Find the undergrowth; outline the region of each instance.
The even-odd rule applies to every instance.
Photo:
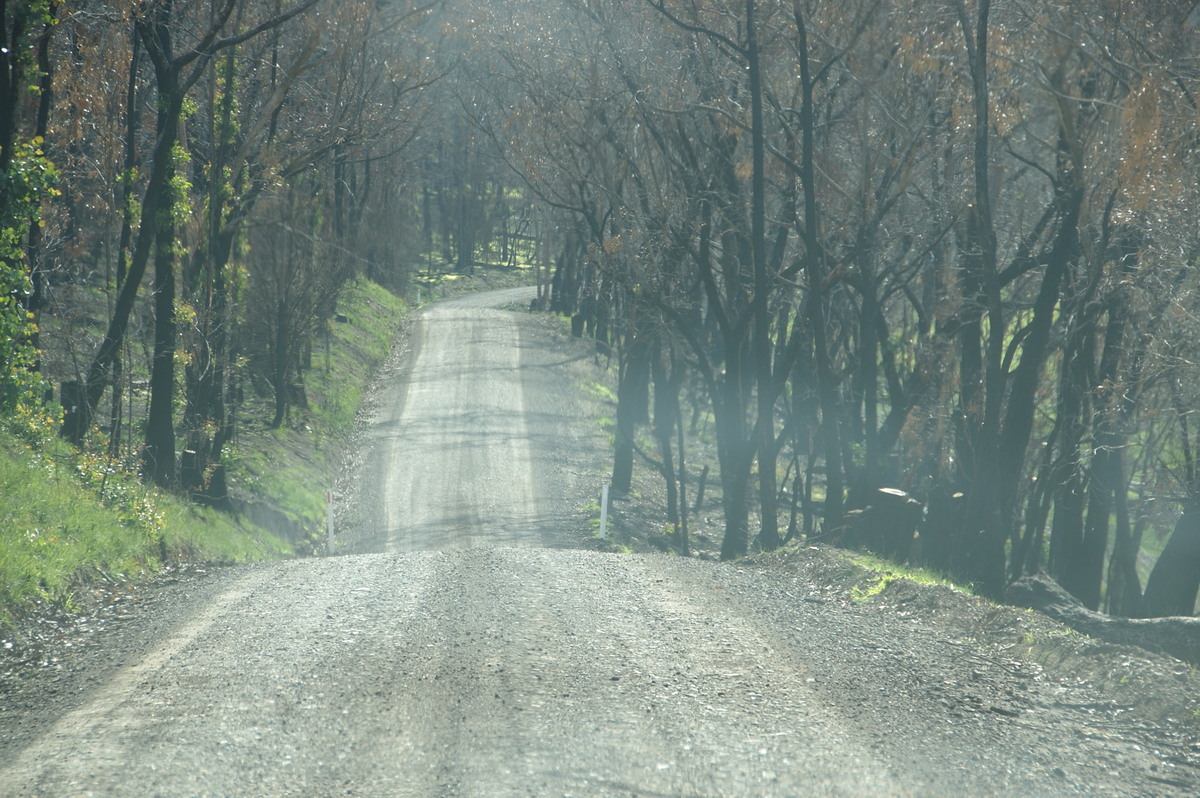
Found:
[[[290,555],[311,549],[311,543],[254,525],[244,518],[196,506],[178,496],[142,485],[133,467],[107,456],[107,443],[98,435],[77,449],[56,435],[62,417],[56,410],[20,408],[0,419],[0,628],[13,626],[35,603],[72,610],[85,587],[97,581],[126,582],[155,573],[168,564],[182,562],[240,562]],[[347,289],[338,308],[346,322],[332,322],[328,350],[315,352],[313,368],[304,374],[311,404],[284,429],[242,433],[228,463],[232,481],[308,530],[318,527],[324,514],[324,491],[341,456],[338,441],[349,434],[369,379],[388,351],[404,307],[400,299],[374,283],[360,279]]]
[[[184,560],[243,561],[289,552],[287,543],[261,530],[244,526],[229,516],[195,507],[176,497],[144,486],[129,469],[99,453],[95,441],[78,450],[56,437],[57,416],[47,412],[30,413],[26,410],[6,419],[0,430],[0,569],[0,626],[11,626],[34,601],[71,609],[75,592],[97,578],[120,582],[159,570],[165,563]]]

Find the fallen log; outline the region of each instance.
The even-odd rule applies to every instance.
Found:
[[[1200,618],[1179,616],[1147,619],[1133,619],[1114,617],[1088,609],[1048,576],[1038,575],[1023,578],[1010,585],[1006,593],[1006,600],[1011,604],[1036,610],[1076,631],[1102,641],[1123,645],[1129,645],[1169,655],[1195,665],[1200,665]]]

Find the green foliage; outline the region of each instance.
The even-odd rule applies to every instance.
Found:
[[[128,215],[131,225],[136,226],[140,222],[142,211],[142,206],[136,191],[132,190],[128,192],[125,208],[125,211]],[[136,186],[139,178],[139,170],[135,167],[117,175],[117,183],[123,186]]]
[[[179,500],[143,485],[134,473],[93,449],[75,450],[57,438],[53,416],[23,411],[25,418],[6,418],[0,433],[0,625],[11,624],[30,601],[39,600],[69,607],[71,594],[98,572],[115,581],[158,570],[166,560],[190,557],[209,560],[239,561],[288,551],[285,543],[258,530],[242,528],[232,519],[213,512],[196,510]]]
[[[588,393],[594,398],[613,404],[617,403],[617,396],[614,390],[608,386],[598,381],[593,381],[584,387]]]
[[[882,574],[876,574],[873,582],[864,586],[862,585],[857,585],[852,588],[851,595],[854,602],[859,603],[864,603],[885,590],[897,577],[891,573],[886,573]]]
[[[30,27],[41,27],[58,25],[59,21],[51,11],[52,0],[27,0],[19,4],[19,13],[25,14],[25,24]]]
[[[169,221],[177,230],[187,223],[191,216],[190,200],[192,185],[187,179],[184,167],[190,162],[190,156],[182,145],[176,144],[172,153],[173,174],[170,181],[169,200],[167,206],[162,212],[169,215]],[[186,247],[182,239],[177,237],[174,246],[176,256],[181,257],[187,254]]]
[[[21,300],[30,291],[28,276],[19,266],[14,268],[7,259],[0,262],[0,412],[11,412],[18,406],[27,402],[35,392],[38,382],[33,367],[36,360],[36,354],[30,342],[34,330],[33,317],[22,305]]]
[[[40,224],[40,206],[43,199],[57,193],[54,187],[58,173],[42,151],[40,138],[17,145],[8,173],[0,174],[0,412],[13,413],[19,406],[36,403],[41,387],[41,380],[35,369],[37,357],[31,342],[36,329],[33,316],[26,307],[26,301],[33,291],[26,265],[24,241],[31,224]]]
[[[219,141],[227,146],[236,144],[240,128],[239,118],[241,109],[237,80],[238,66],[236,59],[231,56],[221,59],[217,68],[217,83],[214,100],[214,106],[223,109],[228,115],[227,121],[222,117],[217,134]]]
[[[288,552],[286,544],[258,530],[242,528],[232,519],[213,512],[196,509],[177,498],[142,484],[134,471],[94,450],[74,450],[56,438],[43,442],[42,448],[31,446],[8,433],[0,432],[0,524],[6,531],[0,541],[0,605],[11,610],[33,596],[61,603],[73,584],[98,571],[116,579],[159,568],[163,561],[185,556],[218,561],[237,561]]]

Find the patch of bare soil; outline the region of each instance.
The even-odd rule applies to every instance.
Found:
[[[812,591],[807,598],[853,606],[883,621],[905,620],[961,647],[963,659],[976,663],[969,691],[954,696],[956,685],[947,685],[947,699],[960,712],[991,712],[1013,718],[1015,723],[1074,726],[1081,744],[1119,750],[1149,751],[1164,760],[1162,771],[1150,777],[1166,785],[1200,791],[1200,682],[1196,669],[1174,658],[1133,647],[1110,644],[1082,635],[1036,612],[1000,605],[946,586],[922,584],[884,572],[872,571],[853,562],[847,552],[831,547],[794,546],[749,558],[746,563],[784,578],[798,579]]]

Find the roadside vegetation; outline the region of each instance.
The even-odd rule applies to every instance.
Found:
[[[78,607],[77,595],[95,584],[108,585],[135,581],[168,565],[184,562],[238,562],[284,555],[293,550],[290,542],[231,515],[196,506],[176,496],[143,485],[135,475],[123,472],[111,461],[75,450],[53,438],[33,443],[7,429],[0,433],[0,525],[9,532],[0,538],[0,627],[11,627],[24,613],[46,606],[68,610]]]
[[[407,306],[403,300],[377,284],[359,278],[348,285],[325,329],[315,340],[311,361],[303,371],[304,405],[290,410],[288,421],[277,427],[269,423],[271,397],[248,397],[242,409],[246,416],[234,445],[226,454],[230,508],[288,540],[297,553],[306,554],[321,549],[325,543],[326,491],[332,489],[347,445],[354,431],[357,414],[375,372],[387,356]]]
[[[11,626],[27,611],[47,606],[71,611],[91,586],[133,583],[166,567],[186,563],[232,563],[311,552],[321,544],[325,520],[325,490],[333,483],[367,385],[389,350],[406,308],[402,300],[377,284],[360,279],[348,285],[339,306],[339,322],[329,324],[328,359],[319,358],[306,373],[307,408],[293,413],[288,424],[274,430],[264,421],[244,423],[226,454],[231,500],[229,508],[217,509],[143,482],[126,464],[110,455],[107,441],[97,432],[77,447],[58,437],[59,415],[50,409],[10,416],[0,434],[0,527],[10,532],[0,537],[0,626]],[[266,409],[270,397],[262,397],[258,403]]]

